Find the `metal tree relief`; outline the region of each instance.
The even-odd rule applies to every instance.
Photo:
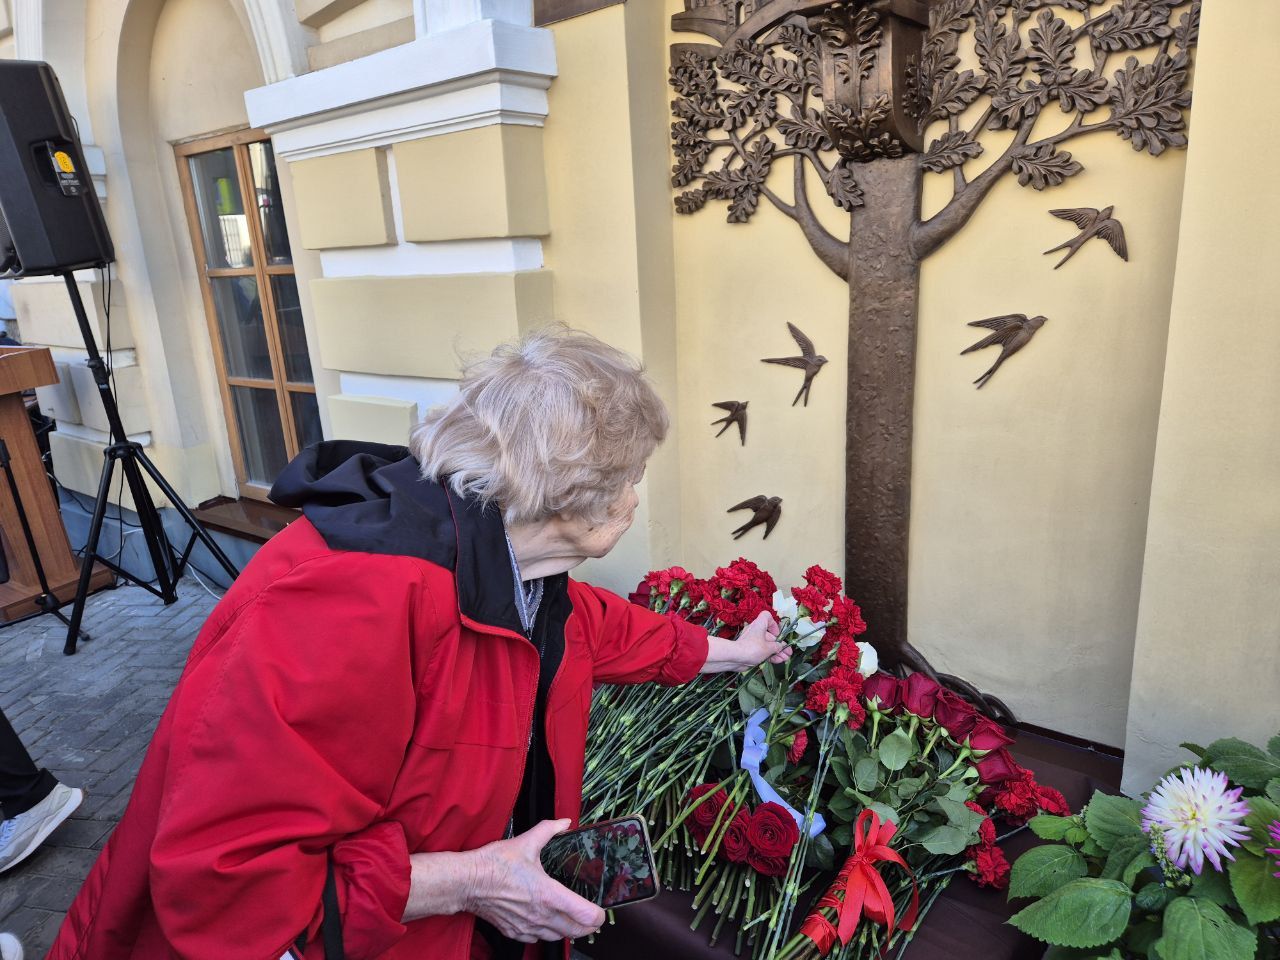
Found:
[[[912,418],[919,263],[959,232],[999,181],[1013,175],[1022,186],[1045,191],[1080,173],[1084,166],[1065,147],[1091,134],[1114,133],[1152,157],[1185,144],[1191,58],[1199,23],[1198,0],[688,0],[685,12],[673,16],[672,29],[704,34],[716,43],[681,43],[672,47],[676,210],[690,215],[713,202],[727,202],[729,222],[746,223],[764,202],[796,222],[815,254],[850,286],[849,335],[846,580],[877,628],[877,644],[888,662],[929,670],[926,660],[906,642],[907,556]],[[950,177],[951,198],[936,214],[921,218],[921,186],[925,172]],[[814,203],[833,203],[849,216],[848,237],[831,234],[815,213]]]

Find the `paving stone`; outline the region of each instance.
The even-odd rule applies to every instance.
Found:
[[[71,658],[61,654],[66,630],[53,618],[40,618],[0,629],[0,705],[37,761],[67,783],[87,788],[85,803],[26,862],[0,876],[0,929],[17,933],[31,958],[42,957],[51,945],[67,908],[126,806],[147,745],[183,667],[192,642],[215,602],[193,579],[180,583],[178,602],[169,606],[140,588],[128,586],[94,595],[86,606],[84,628],[94,636]]]

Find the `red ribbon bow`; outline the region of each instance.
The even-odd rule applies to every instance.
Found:
[[[802,926],[800,932],[814,942],[822,955],[826,955],[837,936],[843,945],[850,941],[863,914],[893,930],[895,923],[895,909],[892,897],[875,864],[879,862],[895,863],[905,869],[912,880],[912,899],[910,907],[898,925],[898,929],[909,930],[914,926],[918,913],[919,901],[914,875],[901,855],[888,845],[897,828],[892,821],[881,822],[875,811],[863,810],[854,824],[853,853],[846,861],[831,886]],[[836,918],[835,926],[822,912],[823,907],[832,908]]]

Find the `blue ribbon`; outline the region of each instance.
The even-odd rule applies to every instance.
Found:
[[[765,779],[759,768],[767,753],[766,736],[763,724],[770,714],[768,708],[761,707],[749,717],[744,736],[744,744],[740,763],[742,768],[748,771],[758,794],[763,801],[776,803],[785,809],[795,820],[800,829],[804,829],[805,816],[786,802]],[[809,835],[811,839],[820,835],[825,829],[825,821],[821,814],[815,812],[810,824]]]

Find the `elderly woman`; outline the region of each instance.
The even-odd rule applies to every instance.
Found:
[[[50,955],[54,960],[273,959],[287,954],[334,960],[340,939],[347,958],[399,957],[438,960],[544,955],[522,944],[586,935],[604,922],[601,910],[547,877],[538,864],[540,847],[578,818],[586,730],[593,682],[683,684],[700,673],[740,669],[787,656],[767,615],[730,641],[657,615],[565,575],[585,560],[605,556],[632,523],[643,466],[668,429],[663,405],[632,359],[586,334],[557,330],[536,333],[468,367],[453,402],[431,412],[405,448],[345,441],[308,448],[279,478],[272,497],[304,514],[261,549],[207,620],[156,733],[125,814],[71,909]]]

